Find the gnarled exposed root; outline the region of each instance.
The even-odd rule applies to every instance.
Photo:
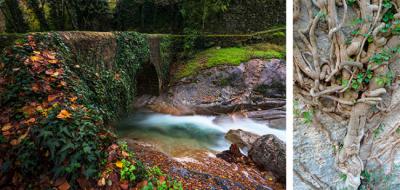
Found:
[[[360,175],[363,168],[363,162],[360,157],[360,144],[364,134],[366,122],[372,106],[379,108],[382,101],[382,96],[387,93],[385,85],[378,81],[388,73],[388,59],[376,60],[375,54],[384,52],[383,48],[392,34],[391,29],[387,29],[383,19],[384,15],[389,9],[383,7],[383,0],[358,0],[356,5],[350,6],[358,15],[363,24],[355,26],[359,34],[353,34],[350,44],[346,42],[346,38],[351,37],[345,35],[344,29],[345,21],[348,16],[350,7],[346,1],[322,0],[309,1],[305,0],[295,0],[296,11],[295,22],[309,21],[295,32],[295,41],[294,55],[296,91],[312,106],[316,109],[335,114],[345,120],[349,118],[347,132],[342,149],[337,156],[337,168],[342,172],[347,175],[346,182],[347,187],[357,189],[360,184]],[[321,50],[322,45],[317,35],[325,35],[329,42],[329,49]],[[394,18],[400,18],[400,13],[395,13]],[[343,13],[340,22],[338,14]],[[393,3],[396,8],[400,3]],[[307,15],[300,13],[307,11]],[[318,14],[311,14],[318,11]]]

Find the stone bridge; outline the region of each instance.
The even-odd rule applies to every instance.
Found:
[[[148,94],[153,95],[157,95],[167,88],[169,75],[168,74],[169,66],[173,64],[173,59],[163,60],[162,54],[174,54],[183,49],[185,39],[185,35],[155,34],[145,34],[148,41],[150,53],[149,60],[143,64],[136,77],[137,81],[137,89],[138,95]],[[78,62],[84,62],[92,67],[96,68],[99,72],[103,69],[107,69],[113,71],[115,60],[117,53],[117,40],[114,32],[94,32],[73,31],[69,32],[58,32],[70,49],[78,55],[84,55],[86,60],[75,60]],[[198,41],[193,49],[202,49],[217,46],[223,47],[241,45],[253,43],[265,42],[281,44],[285,42],[285,28],[282,27],[250,34],[232,34],[234,35],[224,34],[199,36]],[[20,34],[8,34],[4,35],[0,35],[0,50],[8,46],[13,44],[16,39],[24,37]],[[166,47],[161,51],[161,42],[167,38],[173,42]],[[176,55],[168,55],[170,58]],[[167,52],[160,52],[162,51],[169,51]]]

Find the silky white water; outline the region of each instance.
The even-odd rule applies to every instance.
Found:
[[[149,143],[154,145],[161,151],[170,155],[179,157],[182,156],[190,156],[198,150],[221,151],[229,149],[230,143],[223,136],[231,129],[240,129],[260,135],[273,134],[285,142],[285,131],[271,128],[264,123],[257,122],[249,118],[229,117],[203,116],[196,115],[192,116],[176,116],[164,114],[152,113],[142,113],[140,114],[135,114],[124,121],[118,131],[119,135],[124,138],[130,138]]]

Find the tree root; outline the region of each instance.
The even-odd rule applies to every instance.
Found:
[[[347,175],[346,186],[351,189],[357,189],[360,184],[360,175],[363,168],[363,163],[359,155],[361,139],[364,135],[365,125],[372,106],[381,107],[382,97],[388,91],[376,82],[379,78],[388,72],[388,61],[378,64],[370,60],[374,55],[383,51],[382,47],[387,43],[388,36],[393,35],[390,31],[382,32],[386,25],[382,20],[383,16],[389,9],[383,7],[383,0],[359,0],[351,8],[358,12],[363,22],[358,27],[359,34],[354,36],[350,44],[346,44],[346,36],[342,30],[348,13],[347,0],[317,0],[313,1],[301,0],[295,0],[296,14],[295,22],[304,19],[308,20],[306,27],[298,30],[295,34],[296,44],[294,48],[295,78],[296,90],[314,109],[335,114],[344,119],[349,118],[346,135],[343,148],[337,156],[337,168]],[[320,45],[317,39],[317,32],[326,34],[330,43],[328,55],[320,50]],[[365,78],[367,70],[373,74],[368,83],[361,85],[360,76]],[[308,17],[302,19],[300,13],[303,8],[307,9]],[[342,5],[342,20],[338,22],[338,9]],[[314,126],[321,126],[319,121],[315,119]],[[393,17],[400,18],[400,13],[396,13]],[[393,3],[397,8],[400,2]],[[328,25],[318,24],[325,21]],[[314,16],[312,12],[319,12]],[[329,140],[329,134],[325,134]],[[373,42],[369,40],[372,36]],[[322,131],[323,127],[319,127]]]

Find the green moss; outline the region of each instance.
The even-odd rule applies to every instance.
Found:
[[[271,35],[274,37],[283,38],[286,36],[284,32],[280,31],[278,32],[277,32]]]
[[[172,37],[168,36],[165,36],[160,38],[160,52],[162,67],[162,74],[161,79],[162,77],[163,81],[168,81],[169,75],[170,66],[173,60],[174,54],[174,42]]]
[[[277,45],[267,44],[256,44],[254,45],[245,47],[241,47],[219,48],[221,49],[213,48],[209,49],[199,53],[195,57],[195,58],[189,61],[180,69],[176,75],[176,78],[181,78],[189,76],[195,74],[200,70],[214,67],[224,65],[232,65],[236,66],[251,59],[259,58],[260,59],[267,59],[276,58],[280,59],[285,57],[284,49],[285,48]]]

